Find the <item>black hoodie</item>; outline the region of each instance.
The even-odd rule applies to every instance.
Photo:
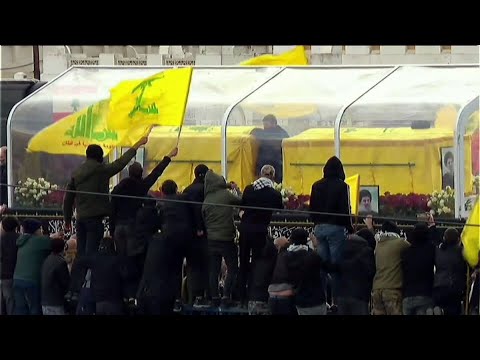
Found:
[[[202,215],[202,204],[204,201],[205,196],[204,191],[204,182],[205,178],[201,176],[202,177],[196,177],[192,183],[184,189],[183,194],[185,194],[193,201],[199,203],[192,205],[193,209],[193,219],[194,225],[197,231],[201,231],[205,232],[205,227]]]
[[[343,216],[311,214],[311,220],[316,224],[331,224],[345,227],[351,233],[353,233],[352,221],[350,216],[344,216],[351,214],[350,207],[349,194],[348,185],[344,182],[345,176],[343,166],[340,160],[334,156],[328,160],[323,170],[324,174],[323,179],[313,183],[310,200],[310,211],[317,212],[343,214]]]

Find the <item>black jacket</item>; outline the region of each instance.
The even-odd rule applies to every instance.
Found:
[[[160,221],[155,203],[148,203],[143,205],[143,207],[139,209],[136,215],[135,224],[135,240],[136,240],[134,253],[139,254],[145,253],[151,241],[153,236],[158,232],[161,226]]]
[[[14,232],[6,233],[1,235],[1,279],[4,280],[13,279],[13,276],[16,264],[17,258],[17,247],[16,242],[20,234]]]
[[[283,209],[283,203],[281,193],[270,187],[265,187],[255,191],[253,185],[247,185],[242,196],[242,205],[244,206],[259,207],[277,209]],[[263,210],[251,209],[245,208],[241,222],[241,230],[245,231],[260,232],[267,232],[267,229],[272,217],[272,210]]]
[[[311,219],[314,224],[331,224],[345,227],[351,234],[353,231],[351,216],[344,216],[351,214],[348,185],[344,182],[345,175],[341,161],[336,157],[332,157],[327,162],[323,170],[324,178],[314,183],[312,187],[310,201],[310,210],[314,212],[318,212],[339,214],[343,214],[343,216],[312,214]]]
[[[137,274],[134,267],[125,256],[121,256],[114,254],[108,254],[98,253],[92,256],[81,258],[78,261],[79,266],[85,267],[91,269],[91,282],[94,295],[96,302],[109,302],[116,303],[123,302],[123,298],[133,298],[136,292],[135,281]]]
[[[369,301],[376,269],[374,252],[365,239],[356,235],[352,235],[344,244],[343,260],[340,265],[338,293],[338,297],[345,297],[352,298],[367,302]]]
[[[441,288],[448,289],[449,292],[456,294],[462,294],[466,291],[467,269],[467,264],[463,257],[462,250],[462,246],[449,244],[443,242],[440,247],[435,250],[435,263],[436,271],[434,277],[434,288]]]
[[[5,204],[8,205],[8,186],[4,185],[0,185],[0,206]],[[3,184],[8,184],[7,171],[7,166],[5,165],[1,165],[0,168],[0,183]]]
[[[158,206],[159,222],[161,225],[161,231],[166,236],[175,236],[179,235],[186,236],[192,236],[194,233],[192,217],[193,219],[193,207],[191,204],[182,202],[175,202],[175,200],[190,201],[190,197],[185,194],[180,194],[178,195],[168,195],[163,198],[167,201],[159,201]]]
[[[64,299],[65,295],[68,291],[70,283],[70,275],[66,261],[61,255],[55,254],[50,254],[43,263],[42,269],[41,292],[41,302],[42,306],[64,306]]]
[[[435,247],[428,238],[421,241],[412,242],[411,246],[403,251],[402,256],[403,288],[403,297],[425,296],[432,297],[432,292],[434,277],[435,253]]]
[[[256,129],[251,133],[257,139],[259,146],[256,167],[256,174],[259,175],[261,168],[265,165],[272,165],[275,169],[276,178],[280,182],[282,182],[283,174],[283,170],[282,165],[283,161],[282,150],[282,143],[283,139],[288,138],[288,133],[278,125],[269,129]]]
[[[162,161],[155,167],[149,175],[142,179],[130,177],[123,179],[119,184],[115,186],[112,192],[113,195],[123,195],[141,197],[145,197],[150,189],[162,174],[172,160],[168,157],[164,157]],[[142,207],[143,199],[124,198],[112,196],[111,200],[112,208],[112,214],[109,220],[114,224],[118,222],[134,221],[138,210]]]
[[[196,230],[205,232],[205,227],[202,214],[202,204],[205,198],[204,191],[204,177],[196,178],[192,183],[184,189],[183,194],[187,195],[191,200],[200,203],[198,204],[192,205],[193,211],[193,219],[194,225]]]

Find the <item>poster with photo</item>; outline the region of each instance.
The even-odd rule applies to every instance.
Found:
[[[441,159],[442,181],[442,189],[446,189],[447,185],[454,189],[454,174],[455,158],[454,147],[445,147],[441,149]]]
[[[379,186],[373,185],[360,185],[359,204],[359,215],[378,215],[379,211]]]

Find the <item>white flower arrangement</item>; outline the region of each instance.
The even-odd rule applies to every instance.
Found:
[[[38,207],[43,205],[44,198],[53,191],[58,190],[58,185],[50,183],[43,178],[33,179],[28,177],[25,181],[18,181],[17,186],[14,191],[15,199],[17,203],[21,206],[30,207]]]
[[[294,191],[290,188],[283,187],[283,184],[281,183],[274,183],[274,188],[281,193],[283,202],[284,204],[289,202],[292,196],[295,200],[296,196],[296,195]]]
[[[445,190],[441,190],[440,192],[434,191],[427,202],[427,206],[431,209],[430,212],[432,215],[436,215],[453,216],[455,207],[455,191],[448,185]]]

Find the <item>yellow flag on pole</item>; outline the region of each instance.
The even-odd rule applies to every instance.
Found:
[[[355,215],[359,215],[358,214],[359,194],[360,188],[360,178],[359,174],[356,174],[346,179],[345,181],[349,187],[350,203],[351,209],[351,213]]]
[[[298,46],[294,48],[294,49],[278,55],[265,54],[245,61],[239,65],[254,66],[262,65],[275,66],[300,65],[308,65],[308,61],[305,50],[304,46]]]
[[[479,263],[480,243],[480,201],[478,198],[464,227],[461,235],[461,239],[463,244],[463,251],[464,257],[471,267],[475,267]]]
[[[111,96],[107,121],[108,126],[113,129],[133,129],[152,125],[163,126],[182,126],[186,108],[193,69],[192,67],[166,70],[145,79],[126,81],[123,82],[111,90]]]

